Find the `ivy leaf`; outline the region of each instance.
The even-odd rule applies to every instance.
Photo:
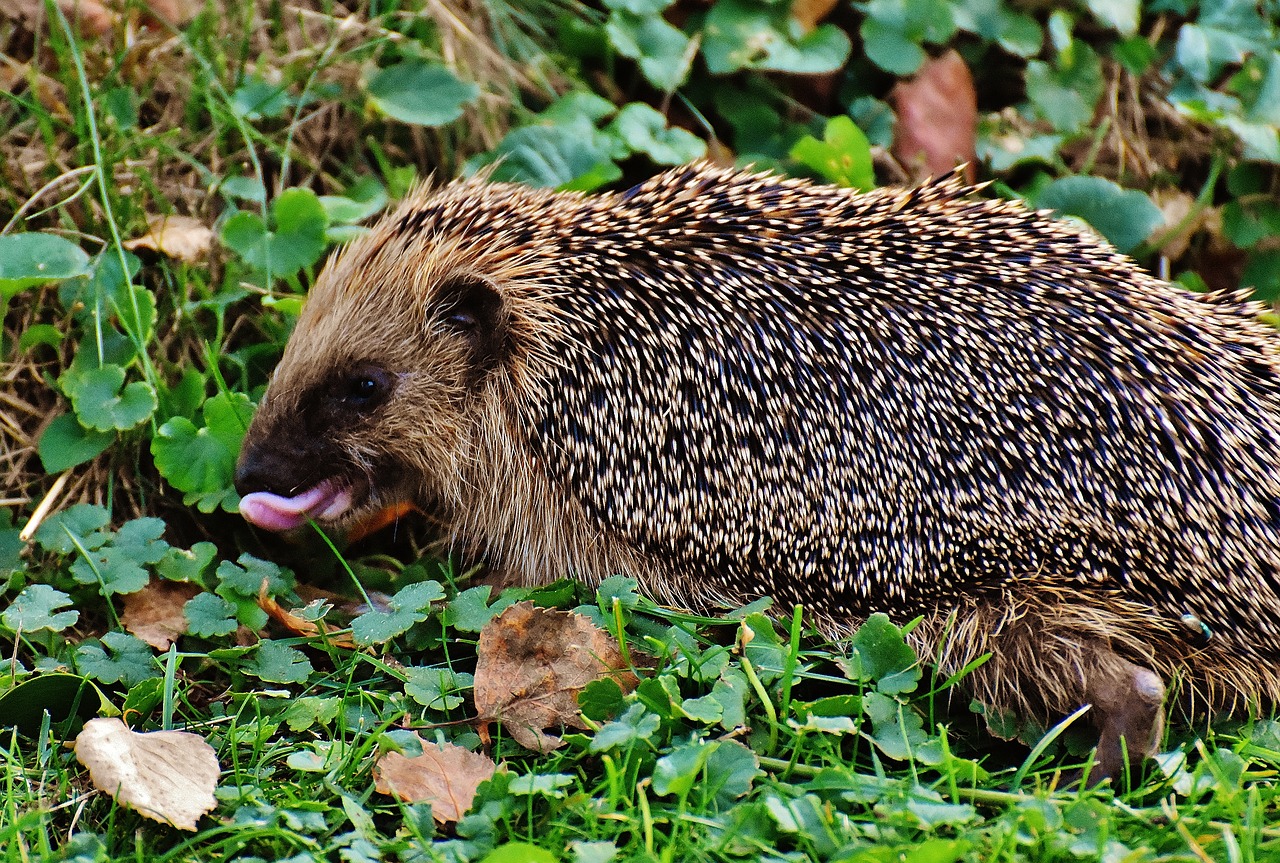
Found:
[[[87,427],[102,432],[131,429],[150,418],[157,406],[156,394],[148,383],[141,381],[125,384],[125,369],[113,363],[96,368],[78,369],[73,365],[59,379],[59,384],[70,399],[77,418]]]
[[[57,417],[48,424],[39,441],[38,451],[44,470],[51,475],[91,460],[106,450],[116,438],[116,434],[86,428],[77,420],[75,415],[68,413]]]
[[[835,71],[845,64],[851,49],[849,38],[840,28],[826,23],[805,34],[790,13],[789,4],[759,5],[746,0],[719,0],[707,15],[704,26],[703,55],[709,71],[716,75],[727,74],[746,68],[800,74],[817,74]]]
[[[57,611],[71,603],[70,595],[46,585],[37,584],[26,587],[13,601],[0,617],[5,627],[11,631],[26,633],[47,629],[53,632],[59,632],[76,623],[79,617],[79,611]]]
[[[440,584],[433,580],[410,585],[397,592],[389,601],[390,611],[371,611],[361,615],[351,621],[352,638],[361,646],[385,642],[407,631],[416,623],[425,620],[430,614],[430,603],[444,598],[445,594]]]
[[[202,638],[213,638],[226,635],[236,630],[238,623],[235,606],[216,594],[205,592],[194,597],[183,605],[183,612],[188,624],[187,630],[190,634]]]
[[[476,84],[460,81],[448,68],[419,60],[407,60],[380,70],[367,82],[366,90],[372,103],[385,114],[404,123],[433,127],[445,125],[459,118],[465,105],[475,101],[480,91]]]
[[[701,158],[706,154],[706,145],[704,141],[686,130],[676,127],[669,128],[662,114],[647,104],[635,102],[624,106],[606,130],[615,134],[631,151],[647,154],[656,164],[669,165],[678,165]]]
[[[77,244],[58,236],[35,232],[0,235],[0,305],[22,290],[49,282],[87,276],[90,271],[90,258]]]
[[[174,417],[162,425],[152,440],[151,449],[158,469],[168,482],[184,494],[184,503],[197,506],[201,512],[209,513],[220,507],[227,512],[236,512],[240,499],[234,488],[234,474],[237,457],[254,409],[253,404],[244,393],[218,393],[206,401],[203,411],[204,427],[198,427],[185,417]]]
[[[146,644],[136,637],[120,632],[109,632],[102,636],[100,644],[89,641],[82,643],[76,651],[76,667],[80,672],[105,684],[121,683],[129,687],[147,679],[160,676],[152,651]]]
[[[1076,176],[1055,180],[1040,190],[1035,199],[1037,208],[1052,209],[1062,214],[1079,217],[1087,222],[1121,252],[1128,253],[1149,237],[1156,228],[1163,224],[1163,214],[1144,192],[1127,190],[1106,179],[1098,177]]]
[[[302,188],[291,188],[281,193],[271,205],[271,229],[258,215],[243,211],[235,214],[223,224],[221,241],[255,269],[277,275],[287,276],[316,263],[325,250],[328,219],[325,209],[313,191]]]
[[[304,683],[314,671],[312,664],[301,651],[277,641],[265,640],[259,643],[255,662],[247,671],[265,681],[279,684]]]
[[[111,518],[103,507],[92,504],[77,504],[46,519],[36,532],[35,539],[44,550],[64,554],[74,553],[81,547],[92,552],[111,538],[111,531],[103,530]]]
[[[875,182],[870,145],[866,136],[848,116],[835,116],[827,122],[822,141],[807,135],[794,145],[790,154],[791,158],[814,171],[824,180],[842,186],[855,188],[865,191],[874,188]]]
[[[604,27],[611,44],[621,55],[637,61],[641,71],[650,84],[665,93],[673,91],[687,80],[694,55],[689,49],[690,39],[686,34],[656,14],[642,15],[621,9],[615,9]]]

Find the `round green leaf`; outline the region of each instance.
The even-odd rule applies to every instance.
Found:
[[[54,281],[89,275],[89,256],[77,245],[61,237],[42,233],[0,235],[0,298],[6,299],[27,288]]]
[[[106,450],[116,437],[113,433],[83,427],[73,414],[63,414],[49,423],[41,437],[38,446],[38,453],[46,473],[56,473],[91,460]]]
[[[1035,198],[1035,206],[1084,219],[1121,252],[1128,253],[1149,237],[1153,231],[1163,223],[1163,217],[1159,208],[1142,192],[1125,189],[1104,178],[1079,176],[1059,179],[1045,186]]]
[[[139,381],[125,385],[125,370],[118,365],[106,365],[96,368],[70,368],[60,377],[59,383],[71,401],[77,417],[87,427],[102,432],[131,429],[148,419],[154,413],[157,403],[155,393],[149,384]]]
[[[383,113],[402,122],[426,126],[438,126],[451,122],[461,116],[463,106],[475,100],[480,89],[474,84],[461,81],[445,67],[416,60],[408,60],[380,70],[369,80],[366,89],[371,101]]]
[[[206,402],[204,408],[204,427],[198,427],[185,417],[174,417],[162,425],[151,443],[151,450],[159,471],[171,485],[187,494],[189,504],[195,503],[203,512],[211,512],[219,506],[230,512],[235,511],[239,498],[234,489],[234,472],[239,450],[253,412],[252,402],[242,393],[218,393]]]
[[[74,674],[54,673],[39,676],[23,682],[0,697],[0,726],[16,727],[19,732],[30,737],[40,733],[44,712],[49,713],[52,726],[57,726],[69,719],[78,719],[77,725],[96,715],[103,701],[100,691],[87,679]],[[63,731],[60,736],[68,737],[75,733],[75,727]]]

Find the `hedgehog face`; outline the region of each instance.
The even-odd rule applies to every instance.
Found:
[[[387,247],[378,245],[376,259],[361,259],[359,245],[330,267],[317,283],[249,431],[237,467],[236,484],[244,517],[259,527],[277,531],[298,527],[310,519],[328,523],[351,522],[402,502],[427,499],[449,503],[460,496],[465,466],[473,460],[479,413],[483,411],[492,378],[508,357],[510,340],[503,297],[495,282],[465,267],[450,267],[416,275],[428,283],[407,284],[388,271],[387,280],[369,287],[368,272],[378,272]],[[350,284],[355,269],[362,286]]]

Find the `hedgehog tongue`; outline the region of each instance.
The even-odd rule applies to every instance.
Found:
[[[311,519],[329,520],[339,517],[352,506],[351,492],[329,479],[294,497],[286,497],[267,492],[254,492],[244,496],[240,503],[240,512],[246,520],[258,527],[274,531],[283,531],[298,527]]]

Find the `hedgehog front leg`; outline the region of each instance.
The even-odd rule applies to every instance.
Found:
[[[1161,678],[1152,670],[1135,664],[1110,651],[1099,651],[1091,668],[1086,671],[1086,700],[1092,705],[1093,721],[1100,734],[1093,777],[1099,781],[1108,778],[1117,779],[1123,772],[1126,754],[1131,764],[1155,755],[1163,731],[1165,686]]]

